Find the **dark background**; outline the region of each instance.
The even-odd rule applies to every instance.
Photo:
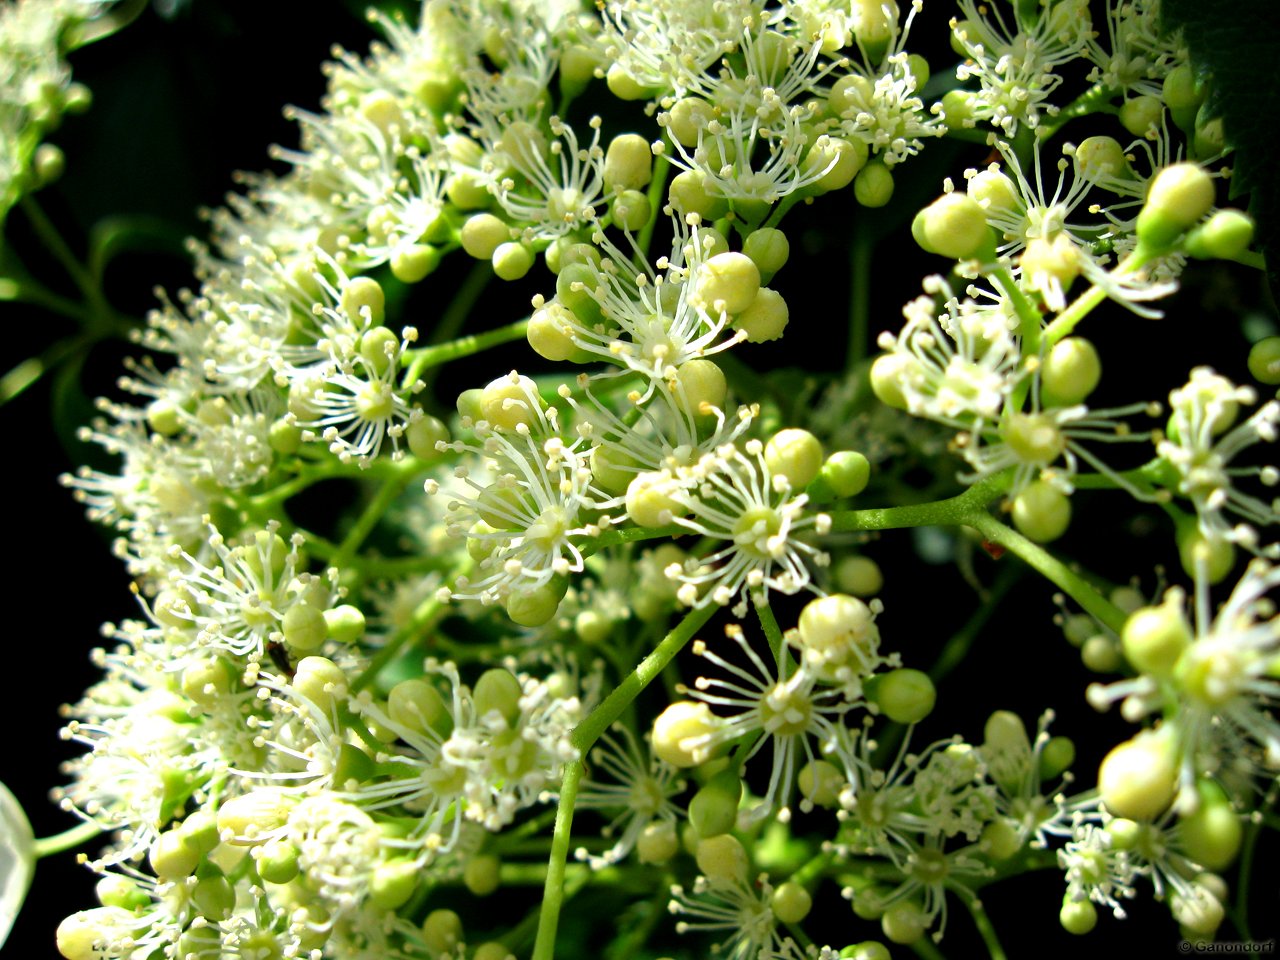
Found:
[[[266,167],[268,144],[296,142],[280,111],[287,102],[315,110],[324,85],[319,68],[334,41],[361,52],[373,35],[357,2],[186,0],[162,13],[151,7],[129,29],[74,54],[75,77],[92,88],[96,104],[87,116],[70,118],[52,139],[66,150],[69,173],[37,199],[79,251],[97,220],[120,213],[148,214],[170,226],[149,249],[119,258],[108,274],[107,292],[118,309],[140,316],[151,306],[156,283],[172,291],[191,281],[178,239],[204,230],[194,210],[220,204],[234,170]],[[0,410],[13,542],[7,554],[9,691],[0,706],[14,745],[0,760],[0,777],[21,800],[39,837],[55,833],[76,822],[47,802],[48,789],[63,780],[57,765],[79,751],[57,739],[57,703],[74,702],[97,675],[87,659],[101,623],[136,615],[125,572],[109,552],[109,536],[91,527],[56,477],[95,454],[71,435],[92,414],[87,398],[111,392],[128,346],[102,344],[78,367],[48,377]],[[1132,731],[1118,716],[1099,717],[1084,704],[1083,688],[1092,678],[1079,666],[1078,655],[1050,625],[1052,589],[1028,574],[996,609],[974,652],[942,686],[938,714],[924,725],[920,742],[957,732],[978,741],[985,717],[996,708],[1017,709],[1030,725],[1046,705],[1058,710],[1056,730],[1077,737],[1081,778],[1089,782],[1104,751]],[[734,351],[762,370],[788,364],[818,375],[840,369],[845,350],[845,297],[850,283],[847,252],[821,239],[836,225],[894,233],[877,246],[873,268],[871,335],[900,326],[900,305],[918,293],[921,274],[946,267],[921,254],[896,224],[856,207],[847,194],[787,216],[794,258],[775,283],[791,304],[792,324],[783,343]],[[1102,406],[1165,396],[1195,364],[1207,363],[1243,382],[1246,378],[1239,316],[1248,314],[1261,332],[1275,315],[1257,272],[1216,266],[1190,271],[1177,310],[1155,323],[1104,306],[1087,324],[1102,350],[1106,372],[1097,400]],[[915,555],[911,534],[889,533],[866,548],[886,572],[882,634],[911,666],[926,667],[974,609],[974,594],[954,563],[925,566]],[[1056,923],[1062,874],[1048,871],[990,890],[984,898],[1011,957],[1043,953],[1060,943],[1106,955],[1136,948],[1145,956],[1173,955],[1178,935],[1166,912],[1142,895],[1123,926],[1104,916],[1092,938],[1073,942]],[[1149,594],[1157,583],[1153,563],[1164,562],[1179,580],[1168,521],[1120,494],[1079,494],[1076,525],[1056,548],[1063,556],[1087,558],[1092,571],[1119,584],[1136,575]],[[66,854],[40,863],[32,891],[4,950],[5,957],[55,957],[52,934],[59,918],[92,905],[92,875]],[[942,177],[986,161],[982,148],[938,144],[900,169],[898,192],[922,205],[938,192]],[[0,308],[7,336],[1,355],[5,369],[70,331],[59,318],[7,303]],[[533,280],[488,292],[477,313],[483,328],[520,316],[544,282]],[[1254,936],[1277,934],[1273,833],[1255,877]],[[813,928],[826,927],[834,944],[878,935],[836,900],[820,903]],[[476,381],[445,379],[439,397],[528,362],[529,351],[520,346],[466,368]],[[958,958],[978,951],[964,910],[953,900],[945,952]],[[412,322],[428,327],[421,313],[455,270],[425,283],[409,305]],[[917,23],[915,37],[942,36],[945,4],[933,3]],[[978,553],[973,559],[975,575],[988,585],[1013,559],[994,561]],[[15,211],[6,234],[25,259],[35,246]],[[594,929],[585,897],[570,906],[565,928]],[[57,286],[57,268],[32,252],[29,265]],[[939,54],[933,65],[940,74],[949,55]],[[779,619],[795,615],[781,603]]]

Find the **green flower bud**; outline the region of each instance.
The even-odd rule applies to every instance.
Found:
[[[773,228],[761,228],[752,232],[743,243],[743,251],[756,265],[763,279],[769,278],[785,265],[789,257],[789,242],[784,232]]]
[[[988,216],[1000,216],[1009,217],[1016,216],[1020,210],[1022,202],[1017,188],[1012,179],[999,170],[989,168],[978,172],[967,181],[966,195],[978,202]]]
[[[820,193],[828,192],[846,187],[866,165],[869,154],[867,145],[860,140],[851,140],[823,135],[818,137],[808,152],[803,162],[803,173],[814,174],[822,170],[826,171],[811,185],[814,191]]]
[[[665,125],[670,136],[678,143],[686,147],[696,147],[699,134],[716,116],[714,108],[705,100],[695,97],[686,97],[676,102],[665,115],[666,120]]]
[[[477,715],[482,718],[494,711],[507,722],[508,726],[514,728],[518,722],[521,711],[519,701],[523,694],[523,689],[518,679],[508,670],[501,668],[491,668],[481,675],[473,688],[473,698]]]
[[[1113,749],[1103,760],[1098,775],[1099,793],[1108,810],[1115,816],[1136,820],[1152,820],[1164,811],[1173,800],[1177,790],[1177,766],[1176,747],[1163,730],[1145,730]]]
[[[1213,181],[1209,174],[1195,163],[1181,162],[1162,169],[1154,178],[1148,190],[1146,201],[1137,218],[1137,234],[1140,242],[1156,250],[1166,250],[1184,233],[1202,219],[1213,206],[1215,195]]]
[[[676,767],[689,768],[705,762],[710,756],[710,750],[704,746],[694,746],[688,742],[714,733],[719,729],[720,721],[711,712],[706,703],[691,701],[678,701],[669,705],[655,720],[652,735],[652,748],[657,756]]]
[[[748,342],[757,343],[775,340],[782,336],[789,321],[789,309],[783,297],[775,291],[766,287],[760,287],[750,305],[734,317],[734,327],[746,333]]]
[[[419,677],[402,681],[393,686],[388,695],[387,704],[388,715],[393,722],[418,733],[426,733],[429,729],[444,739],[452,732],[453,721],[442,696],[436,686],[426,679]]]
[[[730,832],[735,826],[742,790],[742,783],[736,769],[731,767],[716,774],[701,787],[690,802],[688,807],[689,821],[694,827],[700,838],[707,838]]]
[[[286,455],[296,453],[301,446],[302,440],[302,429],[282,418],[273,422],[268,433],[268,444],[275,453]]]
[[[366,627],[366,621],[362,612],[356,607],[350,604],[343,604],[325,611],[323,615],[329,637],[339,643],[350,644],[357,642],[364,634]]]
[[[795,633],[789,635],[789,642],[800,649],[818,654],[823,662],[846,662],[851,659],[856,660],[869,651],[879,638],[871,609],[859,599],[842,594],[832,594],[809,601],[801,612]]]
[[[886,937],[892,942],[904,945],[914,943],[922,937],[927,926],[927,917],[919,905],[913,901],[903,900],[888,907],[881,918],[881,927]]]
[[[496,429],[514,430],[521,424],[532,427],[537,423],[538,409],[542,404],[533,380],[513,372],[493,380],[484,388],[480,398],[481,417]]]
[[[1149,95],[1141,95],[1127,100],[1121,105],[1119,112],[1119,121],[1131,135],[1144,138],[1149,132],[1158,131],[1163,117],[1164,105],[1160,98]]]
[[[804,490],[817,475],[823,464],[823,449],[820,441],[808,431],[796,428],[789,428],[774,434],[767,442],[764,453],[765,464],[773,476],[784,476],[790,481],[792,490]]]
[[[1055,736],[1050,739],[1041,752],[1038,775],[1042,781],[1055,779],[1067,771],[1074,762],[1076,753],[1074,742],[1066,736]]]
[[[1010,858],[1022,849],[1022,842],[1018,831],[1007,819],[1002,817],[989,823],[983,828],[980,839],[980,849],[993,860],[998,861]]]
[[[869,482],[870,474],[870,464],[865,456],[855,451],[838,451],[826,459],[816,477],[811,483],[808,491],[813,502],[822,503],[833,499],[853,496],[863,491]]]
[[[895,722],[906,724],[919,722],[931,713],[936,701],[936,690],[931,679],[922,671],[906,668],[900,668],[879,676],[872,692],[872,699],[884,714]]]
[[[460,233],[460,239],[463,249],[472,257],[479,260],[491,259],[498,248],[510,240],[511,232],[507,224],[496,216],[488,213],[480,213],[472,216],[464,223]]]
[[[394,277],[402,283],[411,284],[419,282],[437,269],[441,260],[441,254],[438,248],[429,244],[417,243],[399,247],[394,251],[390,260],[390,268]]]
[[[620,100],[633,101],[649,99],[655,92],[649,88],[643,86],[628,73],[620,63],[615,62],[608,69],[606,73],[606,83],[611,93]]]
[[[380,285],[370,277],[356,277],[346,284],[341,294],[340,304],[342,309],[353,321],[360,320],[375,326],[382,324],[385,316],[385,295]]]
[[[642,230],[651,219],[652,206],[646,194],[636,190],[626,190],[618,193],[612,202],[611,209],[614,222],[621,228],[634,232]]]
[[[248,793],[224,801],[218,810],[217,819],[218,831],[224,842],[236,844],[252,844],[257,842],[255,838],[284,826],[297,800],[280,788],[270,787],[259,787]]]
[[[541,626],[555,617],[558,607],[566,592],[568,584],[566,578],[557,578],[540,586],[513,590],[507,597],[504,605],[508,616],[512,621],[522,626],[531,627]]]
[[[296,691],[314,704],[323,712],[327,714],[332,710],[339,700],[345,701],[348,693],[347,675],[333,661],[317,656],[308,656],[299,661],[291,684]]]
[[[1193,632],[1183,613],[1183,596],[1180,590],[1169,590],[1160,606],[1141,608],[1127,619],[1121,632],[1121,639],[1126,658],[1139,672],[1162,678],[1170,676],[1183,652],[1191,644]]]
[[[886,54],[890,44],[897,34],[899,14],[898,5],[894,0],[853,0],[852,9],[853,32],[859,46],[865,53],[869,63],[878,63]]]
[[[532,250],[521,242],[508,241],[498,245],[491,254],[491,262],[496,276],[503,280],[512,281],[523,278],[533,266],[535,258]]]
[[[674,823],[667,820],[655,820],[645,827],[638,838],[636,844],[637,856],[641,863],[660,865],[669,861],[679,851],[679,843]]]
[[[712,408],[724,410],[727,385],[724,374],[716,363],[709,359],[696,358],[687,361],[676,370],[674,381],[671,385],[674,394],[681,407],[694,415],[709,415]]]
[[[891,960],[891,955],[887,947],[877,941],[864,941],[860,943],[851,945],[843,949],[840,954],[840,958],[848,958],[848,960]]]
[[[941,118],[948,128],[952,130],[972,129],[976,124],[975,115],[975,108],[979,100],[977,94],[966,90],[955,89],[947,92],[941,100],[942,111]],[[960,56],[968,56],[964,52]]]
[[[1081,660],[1086,668],[1096,673],[1105,674],[1119,672],[1123,662],[1120,646],[1111,637],[1101,634],[1096,634],[1085,640],[1081,647]]]
[[[1213,213],[1205,222],[1194,228],[1187,234],[1184,244],[1186,254],[1197,259],[1234,259],[1247,250],[1253,239],[1255,227],[1253,219],[1246,213],[1233,209],[1223,209]]]
[[[783,923],[790,924],[800,923],[807,917],[812,907],[812,897],[802,885],[788,880],[774,889],[770,904],[776,918]]]
[[[488,941],[477,946],[472,954],[472,960],[515,960],[514,954],[504,945],[496,941]]]
[[[881,592],[884,582],[883,574],[877,563],[869,557],[858,555],[850,555],[842,558],[835,566],[833,572],[833,582],[841,591],[856,597],[874,597]]]
[[[728,211],[728,203],[723,197],[715,196],[709,192],[705,175],[695,169],[680,173],[673,178],[668,188],[669,201],[673,209],[683,217],[691,213],[698,213],[706,222],[714,221],[726,215]]]
[[[760,273],[754,262],[742,253],[725,252],[714,255],[705,261],[698,267],[693,280],[693,298],[695,302],[712,310],[738,314],[750,306],[760,288]]]
[[[1178,836],[1183,852],[1194,861],[1211,870],[1220,871],[1231,865],[1239,852],[1243,835],[1241,819],[1233,808],[1229,798],[1219,785],[1209,780],[1201,780],[1197,785],[1199,803],[1194,811],[1179,821]]]
[[[904,353],[886,353],[876,358],[872,365],[869,377],[872,389],[878,399],[886,405],[899,410],[907,410],[908,403],[901,385],[902,381],[912,373],[918,361]]]
[[[1016,528],[1031,540],[1040,543],[1050,542],[1061,536],[1069,526],[1071,518],[1070,499],[1061,491],[1046,481],[1037,480],[1027,485],[1013,501],[1012,515]]]
[[[1170,70],[1163,81],[1161,98],[1169,109],[1176,125],[1185,132],[1193,132],[1196,115],[1205,98],[1205,89],[1197,82],[1190,63],[1181,63]]]
[[[430,950],[442,955],[451,955],[463,938],[463,928],[461,919],[456,912],[446,909],[437,909],[428,914],[423,923],[422,929],[424,945]]]
[[[417,458],[425,462],[432,462],[440,458],[442,454],[437,448],[438,443],[450,441],[450,433],[448,428],[439,418],[425,414],[410,423],[405,432],[405,437],[411,453]]]
[[[1221,583],[1234,569],[1236,554],[1234,544],[1224,539],[1206,540],[1199,530],[1195,520],[1182,526],[1178,533],[1178,544],[1181,566],[1187,575],[1194,578],[1204,575],[1210,584]]]
[[[1254,344],[1249,353],[1248,365],[1251,375],[1261,383],[1271,386],[1280,385],[1280,336],[1272,336],[1263,339]]]
[[[258,873],[262,880],[272,883],[281,884],[288,883],[299,874],[299,852],[294,845],[284,840],[271,840],[256,849],[255,861]]]
[[[1097,911],[1092,902],[1087,899],[1075,901],[1068,898],[1064,898],[1059,917],[1061,925],[1067,932],[1077,935],[1084,935],[1093,930],[1097,922]]]
[[[1192,140],[1192,154],[1196,157],[1215,157],[1221,154],[1226,148],[1225,126],[1222,116],[1210,116],[1208,104],[1203,104],[1197,113]]]
[[[160,834],[153,842],[148,853],[148,860],[157,877],[167,881],[178,880],[190,876],[195,870],[201,859],[200,851],[186,842],[185,838],[175,830],[170,830]]]
[[[859,172],[853,182],[855,198],[860,205],[870,208],[879,208],[888,204],[894,192],[894,181],[892,173],[882,162],[876,160],[868,162]]]
[[[183,695],[199,706],[209,709],[217,705],[233,688],[235,681],[235,672],[228,662],[218,657],[195,659],[182,671],[181,687]]]
[[[230,918],[234,909],[236,900],[235,889],[222,871],[212,864],[205,864],[200,873],[205,874],[205,867],[209,868],[206,875],[201,875],[191,892],[192,901],[200,915],[214,923],[222,922]]]
[[[746,883],[749,861],[747,854],[740,841],[732,835],[728,833],[700,840],[697,845],[695,857],[699,870],[709,880],[713,882],[719,881],[725,883]]]
[[[369,899],[381,910],[395,910],[406,903],[413,895],[421,869],[407,858],[397,858],[379,864],[373,869],[369,886]]]
[[[1101,374],[1100,358],[1091,341],[1081,337],[1066,337],[1054,345],[1045,359],[1041,371],[1042,401],[1048,406],[1070,406],[1084,401],[1099,383]]]
[[[603,170],[603,182],[614,191],[640,190],[649,184],[652,176],[652,152],[648,141],[638,134],[623,134],[613,138],[606,151]]]
[[[811,802],[816,806],[827,808],[833,807],[838,801],[839,794],[845,785],[845,777],[833,764],[823,760],[811,760],[800,769],[797,779],[798,788],[802,798]]]
[[[625,499],[627,515],[639,526],[653,528],[665,526],[671,523],[674,517],[684,515],[689,512],[684,506],[669,495],[676,489],[676,483],[667,472],[645,472],[635,475],[628,485]]]
[[[927,243],[926,250],[948,258],[961,260],[979,257],[992,245],[992,233],[987,224],[985,211],[977,201],[966,193],[951,192],[940,197],[922,212],[921,230]]]
[[[500,887],[500,859],[490,854],[479,854],[471,857],[464,866],[463,875],[464,884],[473,895],[480,897],[488,896]]]
[[[100,960],[104,955],[101,948],[103,943],[139,931],[138,916],[131,911],[109,906],[80,911],[69,916],[60,923],[56,932],[56,947],[66,960]]]
[[[308,604],[298,603],[289,608],[284,615],[282,626],[285,642],[292,652],[308,652],[318,649],[328,637],[328,630],[324,613]]]

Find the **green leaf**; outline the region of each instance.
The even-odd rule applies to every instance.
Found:
[[[1280,25],[1275,0],[1236,0],[1229,4],[1190,0],[1164,0],[1162,12],[1166,29],[1182,29],[1194,65],[1209,82],[1209,108],[1214,116],[1221,116],[1227,140],[1235,150],[1232,196],[1247,192],[1251,195],[1250,212],[1258,223],[1258,244],[1265,256],[1273,293],[1280,293],[1280,180],[1275,173],[1275,119],[1280,109]]]

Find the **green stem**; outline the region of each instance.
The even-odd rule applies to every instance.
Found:
[[[1116,112],[1109,102],[1118,92],[1113,88],[1101,83],[1097,83],[1091,88],[1080,95],[1051,118],[1044,119],[1036,131],[1040,139],[1046,140],[1070,120],[1097,112]]]
[[[344,569],[381,519],[393,501],[402,494],[419,469],[419,464],[415,461],[398,471],[398,475],[387,479],[343,539],[336,554],[328,562],[340,570]]]
[[[525,337],[529,320],[527,318],[490,331],[463,337],[449,342],[405,351],[400,360],[408,368],[403,380],[404,384],[411,385],[420,380],[425,371],[451,361]]]
[[[986,946],[992,960],[1006,960],[1006,955],[993,925],[981,902],[976,895],[961,896]]]
[[[1019,320],[1019,331],[1022,343],[1021,352],[1024,357],[1033,357],[1038,356],[1040,349],[1042,314],[1021,290],[1007,268],[1001,267],[992,272],[991,277],[1008,298]]]
[[[1106,290],[1095,284],[1059,314],[1045,329],[1043,334],[1046,347],[1051,347],[1061,339],[1071,333],[1078,324],[1107,297]],[[1121,276],[1136,272],[1153,258],[1152,252],[1139,244],[1113,272],[1113,276]]]
[[[915,941],[910,944],[910,949],[925,960],[945,960],[945,957],[927,934],[920,937]]]
[[[667,665],[719,608],[709,603],[706,607],[693,609],[574,730],[571,740],[580,757],[585,755],[598,739],[629,705]],[[564,879],[574,807],[578,786],[583,770],[582,760],[578,759],[566,765],[563,776],[538,928],[532,960],[552,960],[559,915],[564,897]]]
[[[832,521],[832,532],[845,532],[890,529],[935,525],[965,525],[975,513],[979,513],[1005,491],[1010,479],[1010,473],[999,473],[976,483],[963,493],[952,498],[907,506],[865,509],[853,511],[828,511]]]
[[[88,271],[80,262],[61,235],[31,194],[26,194],[19,203],[40,240],[65,270],[82,293],[91,308],[95,322],[91,326],[109,325],[112,318],[111,309],[107,303],[100,288]]]
[[[625,708],[657,677],[666,666],[719,609],[715,604],[693,609],[635,668],[576,728],[572,737],[572,744],[583,755],[621,714]]]
[[[559,917],[564,895],[564,875],[570,843],[571,828],[578,785],[583,771],[582,760],[575,760],[565,766],[561,784],[551,852],[548,861],[544,890],[544,896],[540,912],[538,928],[531,960],[553,960],[555,940]]]
[[[1077,603],[1100,622],[1119,634],[1127,618],[1124,612],[1105,598],[1087,581],[1041,547],[985,512],[977,512],[966,521],[988,541],[1006,548],[1069,595]]]
[[[34,855],[36,859],[58,854],[82,845],[103,833],[103,828],[94,822],[86,821],[50,837],[36,839],[34,843]]]

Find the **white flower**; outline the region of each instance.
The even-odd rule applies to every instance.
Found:
[[[738,625],[729,625],[725,632],[756,669],[752,673],[709,650],[703,641],[695,641],[692,653],[712,663],[731,678],[699,677],[691,690],[678,691],[708,704],[741,711],[721,718],[713,732],[682,740],[681,749],[709,755],[717,746],[735,742],[746,736],[757,735],[759,739],[743,759],[744,765],[770,741],[772,757],[769,785],[760,804],[746,815],[750,823],[774,814],[782,822],[789,821],[795,773],[803,758],[810,763],[817,758],[810,741],[816,739],[824,750],[834,742],[837,719],[854,705],[844,701],[841,689],[818,687],[817,675],[801,666],[793,668],[787,655],[771,670],[750,646]]]
[[[678,885],[672,887],[668,911],[676,916],[692,918],[679,920],[675,926],[678,933],[700,932],[717,933],[725,938],[712,948],[712,953],[733,960],[798,960],[805,955],[791,938],[781,935],[771,904],[774,887],[763,873],[753,886],[744,880],[714,881],[702,876],[696,877],[691,894]]]
[[[763,443],[750,439],[741,448],[735,443],[725,444],[672,476],[666,495],[684,511],[670,521],[724,546],[704,556],[668,568],[667,577],[682,584],[677,597],[687,606],[703,606],[711,602],[727,606],[738,596],[734,611],[737,616],[744,615],[750,591],[767,597],[771,589],[790,595],[810,586],[809,563],[825,567],[828,555],[801,538],[808,529],[820,535],[830,530],[830,519],[825,513],[807,514],[807,494],[794,494],[785,475],[773,475],[763,459]]]
[[[1194,369],[1188,383],[1170,393],[1171,416],[1169,434],[1157,443],[1157,453],[1178,472],[1178,492],[1190,498],[1198,517],[1200,534],[1212,542],[1231,541],[1255,549],[1259,528],[1271,526],[1280,520],[1274,501],[1270,503],[1236,488],[1237,479],[1256,475],[1265,485],[1274,486],[1280,478],[1275,466],[1232,466],[1232,462],[1248,448],[1260,442],[1275,443],[1280,422],[1280,402],[1271,399],[1241,423],[1235,423],[1241,405],[1253,403],[1257,396],[1252,388],[1238,386],[1205,366]],[[1230,526],[1228,513],[1244,518],[1245,524]]]
[[[1067,884],[1066,899],[1076,903],[1086,900],[1109,908],[1117,919],[1125,919],[1126,913],[1119,900],[1129,900],[1137,895],[1133,885],[1138,872],[1133,856],[1128,850],[1116,848],[1112,834],[1100,824],[1088,819],[1078,818],[1074,825],[1071,838],[1057,853],[1059,867],[1063,870]]]

